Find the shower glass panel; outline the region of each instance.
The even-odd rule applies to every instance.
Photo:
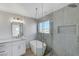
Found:
[[[52,37],[51,32],[52,34],[51,30],[53,25],[51,26],[50,26],[52,22],[50,20],[46,20],[48,21],[39,22],[38,27],[38,36],[39,40],[38,38],[39,41],[43,42],[42,45],[43,49],[42,47],[42,54],[40,55],[45,55],[49,54],[52,50]],[[45,48],[44,44],[45,42],[46,46]],[[45,51],[44,52],[44,50],[45,50]],[[37,51],[37,53],[38,53],[38,52]]]

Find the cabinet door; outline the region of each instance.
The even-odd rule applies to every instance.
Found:
[[[13,56],[18,56],[24,54],[26,49],[26,45],[25,45],[24,41],[20,41],[18,42],[14,42],[13,45]]]
[[[7,50],[7,55],[10,56],[12,56],[12,46],[8,46],[8,48],[6,46],[5,50],[7,48],[7,49],[6,52]]]
[[[18,56],[20,54],[18,53],[19,47],[18,48],[19,44],[17,43],[13,43],[12,50],[13,50],[12,53],[13,51],[12,55],[14,56]]]
[[[0,51],[0,56],[8,56],[8,52],[4,51],[2,51],[1,53]]]
[[[18,53],[21,55],[25,53],[26,51],[26,46],[25,42],[20,42],[18,48],[19,48]]]

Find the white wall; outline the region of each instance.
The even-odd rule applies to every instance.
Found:
[[[70,36],[71,35],[73,34],[69,34],[69,36],[64,36],[66,35],[65,34],[61,35],[57,33],[57,28],[58,26],[69,25],[78,25],[79,23],[79,7],[75,8],[72,8],[66,7],[64,8],[59,10],[55,12],[54,12],[52,17],[54,22],[54,33],[53,44],[53,48],[57,55],[79,55],[79,48],[78,43],[79,43],[77,38],[77,34],[74,34],[74,36]]]
[[[28,19],[28,17],[25,21],[25,23],[23,27],[25,28],[23,29],[24,35],[24,39],[26,39],[27,44],[27,48],[29,48],[29,41],[34,40],[32,39],[36,39],[36,33],[37,35],[36,31],[37,33],[37,27],[36,29],[37,25],[36,27],[36,21],[32,20],[34,19]]]
[[[9,18],[15,16],[21,16],[19,15],[14,14],[1,11],[0,12],[0,40],[2,40],[13,39],[11,35],[11,23],[9,22]],[[34,19],[22,16],[20,17],[24,17],[25,24],[23,26],[24,39],[28,40],[28,41],[31,40],[35,39],[36,33],[36,21]],[[27,42],[27,41],[26,41],[26,42]]]

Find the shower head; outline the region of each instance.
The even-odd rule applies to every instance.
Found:
[[[73,4],[69,4],[68,7],[74,8],[78,6],[74,3]]]

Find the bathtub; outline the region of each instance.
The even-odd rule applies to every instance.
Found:
[[[40,56],[44,55],[45,50],[46,48],[46,44],[42,42],[37,40],[32,40],[34,41],[30,41],[30,47],[32,51],[34,54],[35,55]]]

